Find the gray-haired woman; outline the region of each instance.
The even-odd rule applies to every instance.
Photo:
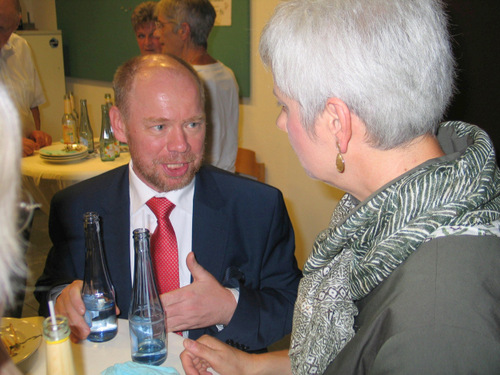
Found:
[[[206,336],[196,342],[185,340],[186,350],[181,356],[187,374],[206,374],[208,366],[223,374],[431,374],[500,373],[500,275],[500,175],[491,141],[479,127],[460,122],[440,123],[453,92],[454,65],[443,4],[437,0],[292,0],[279,5],[263,32],[259,48],[263,60],[273,73],[275,94],[283,108],[276,124],[285,131],[302,165],[309,175],[347,192],[335,209],[329,227],[319,234],[306,264],[295,307],[291,345],[289,353],[245,354]]]

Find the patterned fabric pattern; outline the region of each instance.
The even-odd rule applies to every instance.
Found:
[[[500,222],[500,171],[496,165],[494,152],[488,136],[478,127],[459,122],[449,122],[440,125],[440,133],[444,133],[444,140],[438,136],[441,143],[450,141],[450,133],[455,132],[455,138],[469,137],[472,142],[463,153],[454,158],[443,158],[425,163],[382,188],[356,207],[356,199],[346,194],[334,211],[330,227],[319,234],[310,256],[304,267],[304,277],[301,282],[295,309],[290,354],[293,374],[321,374],[354,334],[353,323],[357,312],[354,302],[364,297],[391,274],[393,270],[424,242],[435,236],[455,234],[498,235],[498,226]]]

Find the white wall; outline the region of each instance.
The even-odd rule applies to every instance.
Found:
[[[287,135],[276,128],[275,123],[279,110],[272,92],[273,83],[271,75],[262,66],[258,52],[258,43],[261,31],[279,0],[255,0],[250,2],[251,6],[251,97],[243,99],[240,108],[240,146],[256,150],[258,161],[266,163],[266,182],[277,187],[283,192],[296,235],[296,254],[300,267],[307,257],[318,232],[327,226],[332,211],[342,194],[339,190],[327,186],[320,182],[311,180],[304,172],[288,142]],[[67,91],[73,91],[77,100],[87,98],[94,133],[98,133],[100,128],[100,106],[106,92],[111,92],[111,83],[66,78]],[[50,28],[55,26],[55,0],[22,0],[30,12],[32,22]]]

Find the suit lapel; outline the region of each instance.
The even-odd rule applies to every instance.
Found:
[[[117,302],[122,312],[121,317],[127,316],[130,302],[131,289],[130,256],[130,220],[129,173],[128,164],[121,173],[108,184],[107,197],[102,197],[103,205],[103,232],[105,240],[105,248],[108,267],[113,284],[117,295],[121,297]]]
[[[229,230],[229,222],[230,218],[226,210],[225,202],[214,178],[207,167],[202,167],[196,176],[195,187],[193,211],[193,237],[192,249],[196,256],[198,262],[208,271],[220,281],[222,281],[224,276],[224,258],[226,254],[226,250]]]

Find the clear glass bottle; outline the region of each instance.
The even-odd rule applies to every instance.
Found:
[[[89,153],[94,153],[94,143],[93,132],[88,115],[87,104],[86,99],[80,99],[80,111],[81,115],[80,124],[80,143],[84,145],[88,148]]]
[[[54,325],[50,317],[46,318],[43,323],[43,336],[46,343],[46,368],[47,374],[56,375],[76,375],[71,345],[69,338],[70,330],[68,323],[67,318],[59,315],[55,317],[55,323]]]
[[[94,212],[88,212],[84,214],[84,225],[86,252],[85,268],[82,292],[82,298],[86,308],[85,319],[90,328],[89,341],[100,342],[108,341],[117,335],[117,327],[114,288],[110,280],[104,256],[103,251],[100,229],[100,220],[98,214]]]
[[[101,105],[102,118],[100,140],[100,156],[102,161],[111,161],[115,160],[115,139],[111,129],[111,126],[109,117],[108,106],[106,105]]]
[[[118,157],[120,157],[120,143],[116,138],[114,135],[112,127],[111,126],[111,131],[115,140],[114,147],[115,145],[115,158]],[[105,100],[105,105],[107,105],[108,109],[108,113],[113,104],[110,93],[106,93],[104,96]]]
[[[134,279],[129,316],[129,325],[130,333],[132,361],[150,365],[160,365],[166,360],[167,354],[167,342],[165,320],[165,314],[159,296],[153,272],[149,245],[150,241],[149,229],[140,228],[133,231],[134,248],[135,250]]]
[[[73,116],[75,119],[76,129],[76,133],[78,136],[79,138],[80,130],[80,118],[78,113],[76,110],[75,105],[75,101],[74,97],[73,92],[70,92],[69,95],[71,108],[71,112]]]
[[[78,143],[78,135],[76,127],[76,121],[72,113],[70,99],[68,95],[64,95],[64,114],[62,118],[63,142],[66,144],[74,144]]]

